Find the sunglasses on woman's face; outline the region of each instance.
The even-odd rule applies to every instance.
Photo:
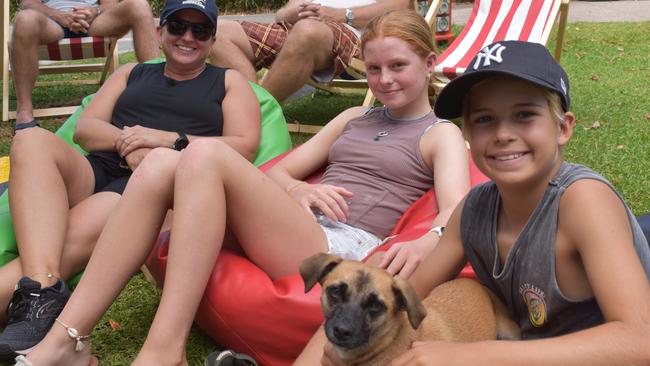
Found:
[[[183,36],[189,27],[194,38],[200,41],[206,41],[210,39],[214,34],[214,27],[208,24],[202,23],[195,23],[179,19],[169,19],[163,24],[167,26],[167,30],[171,35],[178,36]]]

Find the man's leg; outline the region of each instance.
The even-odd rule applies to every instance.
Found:
[[[305,19],[296,23],[291,30],[281,50],[269,71],[262,82],[262,86],[267,90],[279,101],[284,100],[305,85],[314,71],[328,68],[333,65],[334,57],[332,52],[334,41],[334,36],[330,28],[320,21]]]
[[[134,47],[136,56],[139,62],[143,62],[160,56],[159,47],[159,42],[157,37],[151,8],[146,0],[124,0],[106,10],[99,15],[92,23],[89,30],[89,35],[118,36],[122,36],[132,29]]]
[[[59,24],[50,19],[43,13],[30,9],[18,12],[15,18],[11,47],[9,51],[12,70],[14,77],[14,85],[17,101],[17,110],[16,123],[30,122],[33,118],[33,107],[31,97],[38,73],[38,60],[37,51],[38,45],[57,41],[63,37],[63,30]]]
[[[253,65],[254,59],[253,48],[252,48],[247,35],[239,22],[228,20],[218,20],[216,39],[210,55],[210,61],[214,64],[221,67],[234,69],[238,71],[248,80],[253,82],[257,82],[256,71]]]

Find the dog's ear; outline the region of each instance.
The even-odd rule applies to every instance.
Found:
[[[398,308],[407,312],[409,321],[413,328],[416,329],[427,314],[427,312],[416,293],[407,281],[399,277],[395,277],[393,283],[392,287]]]
[[[316,282],[321,282],[331,270],[335,268],[342,260],[340,257],[334,255],[323,253],[318,253],[304,260],[299,267],[299,271],[303,279],[305,286],[305,293],[312,289]]]

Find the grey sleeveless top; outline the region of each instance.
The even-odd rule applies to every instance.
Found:
[[[523,339],[551,337],[577,331],[600,324],[605,320],[594,298],[583,301],[573,301],[564,296],[560,290],[555,277],[555,246],[560,200],[563,193],[572,183],[580,179],[594,179],[605,183],[624,201],[607,180],[584,166],[564,162],[557,174],[550,182],[541,200],[513,245],[502,269],[500,263],[496,237],[497,219],[501,199],[496,186],[492,181],[476,187],[468,194],[461,218],[461,235],[466,257],[473,267],[479,280],[499,296],[509,308],[515,321],[520,325]],[[624,203],[632,229],[635,248],[650,281],[650,250],[643,233],[630,209]]]
[[[419,146],[422,135],[434,124],[444,120],[438,120],[432,112],[415,120],[400,120],[391,118],[383,107],[370,109],[367,113],[348,122],[341,135],[330,149],[327,168],[320,183],[344,187],[355,194],[349,201],[350,212],[346,224],[371,232],[382,238],[389,235],[393,227],[408,207],[433,186],[433,174],[424,161]]]

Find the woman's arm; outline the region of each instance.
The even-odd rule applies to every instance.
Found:
[[[422,155],[429,166],[433,171],[433,177],[438,213],[432,223],[432,227],[446,227],[452,212],[469,190],[470,186],[469,166],[468,155],[464,139],[458,127],[450,123],[437,123],[423,137],[420,143]],[[384,255],[379,266],[386,269],[393,274],[398,274],[404,278],[408,278],[418,266],[425,256],[429,254],[439,241],[440,237],[436,232],[429,232],[416,240],[394,244]]]
[[[78,119],[73,139],[78,144],[87,151],[111,151],[115,150],[115,141],[121,133],[120,129],[111,124],[112,114],[116,101],[126,87],[129,74],[136,64],[127,64],[117,69],[99,90],[81,114]]]
[[[224,122],[223,131],[223,136],[215,138],[223,141],[251,162],[254,158],[259,145],[260,137],[261,115],[260,113],[259,102],[253,90],[246,79],[237,71],[231,69],[226,72],[226,95],[222,103],[223,118]],[[195,137],[189,136],[190,141]]]
[[[393,365],[448,365],[453,361],[455,365],[496,364],[503,365],[591,365],[595,366],[636,365],[650,365],[650,348],[647,343],[650,332],[650,285],[646,274],[632,245],[632,235],[624,206],[612,190],[601,182],[590,180],[581,180],[570,186],[561,199],[559,219],[558,240],[566,241],[578,254],[577,262],[582,264],[592,290],[605,319],[605,324],[563,336],[531,341],[496,341],[459,344],[436,342],[418,343],[408,352],[393,363]],[[568,270],[558,266],[556,273]],[[566,288],[576,284],[560,283]]]

